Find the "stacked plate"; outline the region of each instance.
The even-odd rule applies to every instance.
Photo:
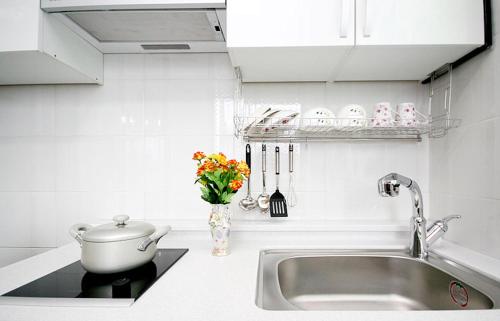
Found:
[[[280,129],[292,129],[296,124],[295,120],[300,113],[295,111],[289,110],[281,110],[272,108],[268,108],[255,113],[255,116],[250,117],[250,123],[245,127],[245,131],[252,133],[257,133],[264,134],[273,132]]]

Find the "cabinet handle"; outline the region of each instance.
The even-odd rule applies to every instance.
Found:
[[[347,36],[347,31],[349,19],[349,4],[350,0],[342,0],[341,3],[341,17],[340,22],[341,22],[340,26],[340,30],[339,34],[340,38],[346,38]]]
[[[368,0],[363,0],[364,2],[364,19],[363,36],[365,37],[369,37],[371,36],[372,22],[371,16],[369,10],[369,5],[370,1]]]

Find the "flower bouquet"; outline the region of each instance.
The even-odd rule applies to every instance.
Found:
[[[238,161],[234,159],[228,160],[226,156],[222,153],[206,155],[202,152],[196,152],[193,156],[193,160],[197,161],[196,183],[201,184],[201,198],[208,203],[212,204],[212,208],[209,220],[210,231],[214,242],[214,247],[212,254],[216,256],[229,255],[230,218],[229,205],[233,197],[242,186],[244,180],[248,178],[250,174],[250,169],[244,161]]]

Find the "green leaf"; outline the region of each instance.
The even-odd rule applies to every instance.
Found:
[[[209,192],[208,188],[204,187],[201,187],[200,189],[202,193],[203,196],[208,196]]]
[[[215,175],[213,174],[215,173],[209,172],[205,172],[204,176],[205,175],[210,181],[215,181],[216,179]]]
[[[236,194],[232,193],[227,193],[229,194],[226,194],[224,199],[224,203],[227,204],[231,203],[231,201],[233,197]]]

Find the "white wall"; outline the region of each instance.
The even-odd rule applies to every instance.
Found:
[[[431,144],[430,157],[430,187],[433,218],[437,218],[451,214],[459,214],[463,216],[462,221],[450,223],[450,228],[446,238],[461,245],[496,258],[500,258],[500,234],[498,228],[500,224],[500,63],[500,50],[498,46],[500,24],[496,23],[494,30],[494,47],[457,69],[454,73],[452,108],[452,116],[463,120],[461,127],[449,132],[448,136],[441,140],[433,140]],[[500,18],[500,5],[493,0],[494,18]]]
[[[119,213],[138,219],[167,222],[177,229],[207,229],[208,206],[199,197],[198,187],[193,185],[195,168],[191,156],[195,150],[218,151],[243,159],[243,143],[233,138],[234,76],[226,54],[105,55],[105,85],[9,86],[0,87],[0,232],[0,246],[6,248],[44,248],[55,247],[71,241],[67,232],[70,225],[77,222],[100,223]],[[272,222],[255,212],[248,214],[233,206],[235,229],[299,229],[314,226],[336,229],[343,225],[355,227],[379,224],[405,226],[411,213],[409,196],[404,191],[401,198],[385,199],[377,195],[376,179],[390,171],[397,171],[417,179],[427,194],[427,143],[366,142],[364,143],[296,144],[296,188],[298,192],[298,206],[290,211],[290,218],[282,222]],[[250,108],[258,104],[293,106],[303,111],[316,107],[328,107],[335,111],[349,103],[361,103],[371,112],[372,105],[381,101],[401,102],[416,101],[420,104],[420,86],[415,82],[381,82],[371,83],[247,84],[244,88],[245,107]],[[253,178],[255,198],[260,192],[260,174]],[[282,175],[281,190],[286,194],[288,183],[288,175]],[[286,170],[287,157],[282,154],[282,168]],[[269,177],[269,190],[274,189],[274,178]],[[260,153],[254,153],[254,163],[259,164]],[[270,151],[268,168],[273,169]],[[260,150],[260,145],[253,144],[253,151]],[[253,173],[261,171],[258,165]]]

